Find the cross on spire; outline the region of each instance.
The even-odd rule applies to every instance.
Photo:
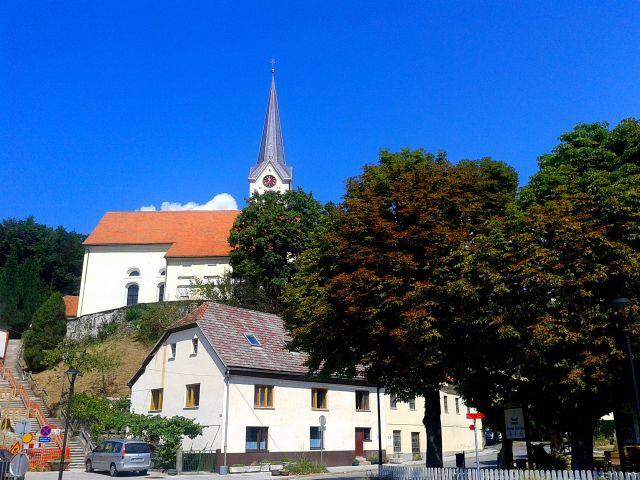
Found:
[[[271,65],[271,73],[274,74],[275,72],[275,62],[276,64],[275,58],[272,57],[270,61]]]

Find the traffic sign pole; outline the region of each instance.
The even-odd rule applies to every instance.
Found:
[[[478,449],[477,426],[477,420],[484,418],[484,414],[480,412],[474,413],[467,413],[466,418],[469,419],[473,419],[473,425],[469,427],[474,431],[475,455],[476,468],[477,474],[477,479],[480,480],[480,473],[479,456]]]

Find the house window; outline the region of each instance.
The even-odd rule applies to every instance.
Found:
[[[310,429],[310,450],[318,450],[322,448],[322,435],[321,428],[317,426],[311,426]]]
[[[393,430],[393,449],[394,453],[400,453],[401,451],[401,431],[397,430]]]
[[[448,398],[445,394],[445,396],[443,396],[443,405],[444,413],[447,414],[448,414]]]
[[[151,398],[149,410],[151,412],[158,412],[162,410],[163,400],[163,389],[151,389]]]
[[[196,356],[198,352],[198,339],[197,337],[193,337],[191,341],[191,356]]]
[[[185,408],[196,408],[199,406],[200,388],[200,384],[191,384],[186,386],[186,391]]]
[[[246,440],[245,449],[247,452],[266,451],[268,450],[268,427],[246,427]]]
[[[416,409],[416,405],[415,398],[411,399],[410,399],[408,403],[409,403],[409,409],[413,411],[417,410]]]
[[[420,449],[420,433],[418,432],[411,432],[411,442],[412,454],[420,454],[421,450]]]
[[[133,268],[128,271],[128,276],[140,276],[140,272],[137,268]]]
[[[165,285],[164,283],[160,283],[159,285],[158,283],[158,302],[163,302],[164,298]]]
[[[162,276],[166,276],[166,269],[162,268],[161,270],[160,268],[159,275]]]
[[[175,359],[176,355],[176,343],[172,343],[170,344],[169,345],[169,360],[171,360]]]
[[[256,336],[252,334],[245,334],[245,336],[247,340],[251,346],[257,347],[261,346],[261,345]]]
[[[274,387],[271,385],[256,385],[254,391],[254,406],[257,408],[273,408],[273,391]]]
[[[327,409],[327,389],[313,388],[312,391],[312,409]]]
[[[131,284],[127,286],[127,298],[126,305],[128,306],[137,304],[138,302],[139,286],[136,284]]]
[[[369,391],[363,391],[357,390],[355,393],[356,411],[369,411]]]
[[[460,413],[460,405],[459,398],[457,397],[455,397],[454,402],[455,402],[455,406],[456,414],[459,415]]]
[[[390,408],[393,409],[397,409],[397,407],[398,399],[396,395],[391,395],[390,400]]]

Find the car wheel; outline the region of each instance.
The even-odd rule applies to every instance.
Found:
[[[144,476],[145,474],[146,476],[148,472],[145,468],[144,470],[142,470],[141,469],[140,474]]]
[[[118,476],[118,472],[114,463],[111,463],[109,471],[111,477],[116,477]]]
[[[86,460],[85,467],[85,471],[88,472],[93,472],[93,469],[91,460]]]

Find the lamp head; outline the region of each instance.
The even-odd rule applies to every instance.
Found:
[[[65,373],[67,376],[71,384],[75,379],[75,377],[79,374],[79,370],[75,368],[69,368]]]

